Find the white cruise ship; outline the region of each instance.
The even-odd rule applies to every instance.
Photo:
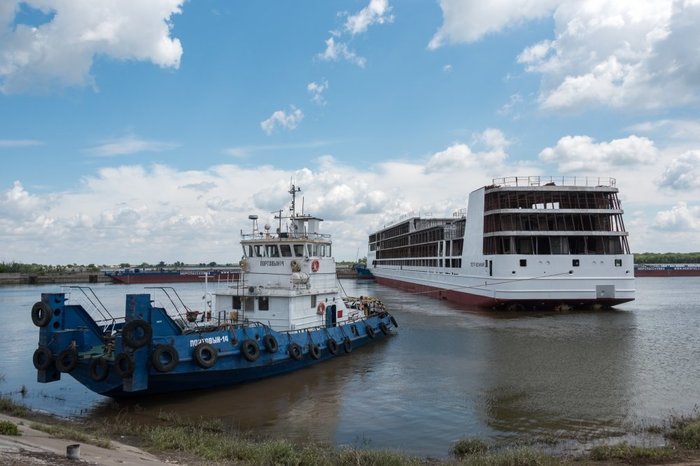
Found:
[[[450,218],[406,218],[369,235],[368,267],[379,283],[438,298],[488,308],[502,308],[513,310],[555,309],[560,310],[609,307],[635,299],[633,256],[630,252],[615,178],[543,177],[498,177],[489,185],[473,191],[469,196],[467,209],[459,211]]]

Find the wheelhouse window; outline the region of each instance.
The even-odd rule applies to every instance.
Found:
[[[292,256],[292,252],[291,247],[289,244],[282,244],[281,246],[280,244],[280,249],[282,257],[290,257]]]
[[[305,256],[304,249],[304,245],[302,244],[295,244],[293,245],[294,255],[297,257],[303,257]]]
[[[265,246],[266,257],[280,257],[280,255],[278,247],[276,244],[269,244]]]

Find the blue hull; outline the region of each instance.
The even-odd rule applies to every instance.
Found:
[[[32,309],[32,318],[40,328],[39,347],[34,354],[34,364],[38,371],[38,382],[53,382],[66,372],[92,391],[110,397],[121,397],[211,388],[238,384],[295,371],[338,356],[342,356],[363,345],[392,333],[398,324],[387,312],[375,313],[341,325],[286,332],[274,331],[264,324],[225,325],[183,330],[163,309],[151,306],[150,295],[127,295],[126,317],[124,323],[97,324],[81,305],[66,305],[64,294],[42,294],[42,301]]]

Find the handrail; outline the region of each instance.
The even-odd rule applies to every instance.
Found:
[[[99,313],[102,319],[95,322],[97,323],[111,321],[111,330],[115,328],[117,319],[111,314],[99,298],[91,287],[75,286],[69,286],[68,289],[76,289],[80,291],[88,302],[89,302],[93,309]],[[89,290],[89,291],[93,298],[91,298],[85,290]],[[109,325],[105,326],[105,331],[109,330]],[[102,310],[99,310],[101,306]],[[97,302],[99,306],[96,304]]]
[[[555,176],[524,176],[520,177],[516,176],[510,177],[493,178],[492,183],[494,187],[502,186],[513,187],[524,186],[528,187],[539,186],[573,186],[616,187],[616,179],[611,177],[597,177]]]

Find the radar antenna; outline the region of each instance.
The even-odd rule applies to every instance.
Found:
[[[288,191],[292,196],[292,200],[290,210],[291,214],[291,218],[296,216],[295,209],[296,194],[297,192],[301,192],[301,188],[296,186],[292,183],[289,191]]]

